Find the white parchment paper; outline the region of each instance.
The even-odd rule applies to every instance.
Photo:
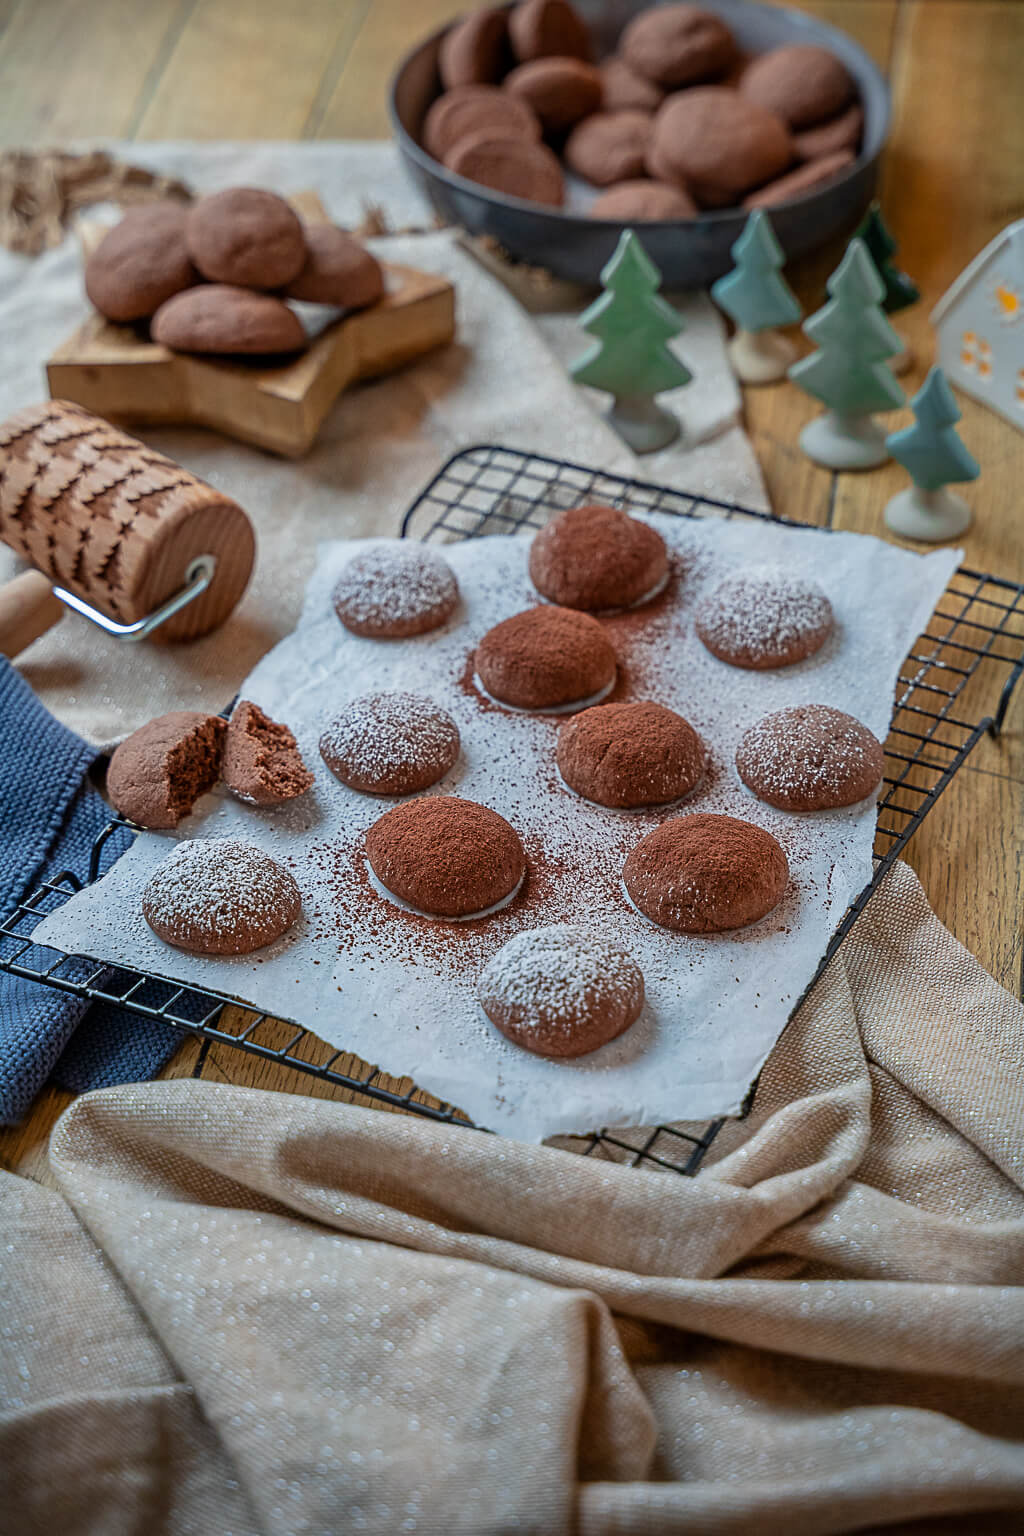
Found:
[[[846,906],[871,876],[875,804],[802,817],[777,811],[754,798],[738,779],[732,759],[742,731],[768,711],[814,701],[848,710],[885,738],[897,670],[959,562],[957,550],[919,556],[864,536],[710,519],[691,521],[653,515],[673,554],[674,577],[664,597],[643,611],[606,620],[621,661],[616,697],[653,698],[684,713],[710,748],[709,773],[685,805],[658,812],[619,813],[588,804],[561,785],[554,763],[557,720],[499,711],[472,684],[471,650],[489,626],[538,600],[526,572],[527,539],[491,536],[453,545],[445,551],[458,575],[463,602],[448,628],[405,642],[375,642],[350,635],[334,616],[329,594],[340,569],[366,541],[322,544],[298,628],[255,667],[241,693],[293,728],[317,783],[308,796],[272,811],[257,811],[224,794],[207,797],[178,836],[243,835],[289,865],[303,890],[304,918],[288,937],[254,956],[208,959],[182,954],[155,938],[140,915],[140,891],[174,838],[144,833],[105,879],[75,897],[36,929],[39,941],[178,980],[207,985],[309,1028],[329,1041],[458,1105],[480,1123],[521,1138],[735,1112],[811,976]],[[367,827],[392,803],[346,790],[322,765],[316,745],[326,722],[355,696],[390,688],[428,695],[454,714],[462,736],[461,762],[432,793],[457,794],[493,806],[521,832],[530,866],[527,886],[511,907],[486,921],[438,924],[400,911],[370,888],[361,844]],[[573,1062],[547,1061],[516,1048],[491,1027],[475,1001],[475,979],[488,959],[514,932],[565,919],[620,937],[643,968],[648,1000],[638,1023],[616,1042]],[[791,864],[791,887],[779,908],[760,923],[731,935],[690,938],[658,929],[626,904],[620,881],[623,858],[645,833],[669,815],[692,810],[730,813],[759,823],[780,839]],[[794,668],[758,673],[731,668],[712,657],[695,636],[691,615],[703,590],[740,568],[773,563],[818,580],[833,601],[837,631],[819,654]]]

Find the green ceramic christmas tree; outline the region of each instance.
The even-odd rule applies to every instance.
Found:
[[[942,369],[933,367],[911,405],[915,415],[915,424],[887,437],[888,452],[910,473],[914,484],[891,499],[884,512],[887,525],[902,537],[936,542],[957,537],[967,530],[972,514],[963,499],[945,489],[949,484],[974,480],[980,473],[980,467],[961,440],[954,426],[962,416]]]
[[[576,382],[610,393],[613,397],[607,420],[636,453],[646,453],[667,445],[677,437],[681,428],[677,418],[657,406],[654,395],[689,383],[693,375],[669,349],[666,343],[684,329],[681,317],[658,293],[662,277],[632,230],[625,230],[611,259],[602,270],[601,279],[605,292],[580,316],[580,324],[596,341],[568,370]]]
[[[905,403],[905,394],[884,361],[900,352],[900,342],[881,309],[884,286],[861,239],[853,238],[840,265],[827,282],[830,301],[803,324],[805,333],[819,349],[789,368],[789,377],[808,393],[819,399],[829,408],[802,431],[799,443],[808,456],[828,468],[843,470],[874,467],[888,459],[885,435],[873,420],[872,412],[892,410]]]
[[[891,261],[898,247],[882,216],[879,205],[876,200],[871,205],[863,222],[856,232],[857,237],[862,239],[885,287],[882,307],[889,315],[917,303],[921,294],[910,278]],[[902,351],[893,358],[890,365],[894,372],[901,373],[910,366],[912,359],[910,348],[901,336]]]
[[[804,311],[780,272],[785,257],[767,214],[762,210],[753,210],[730,252],[736,264],[732,271],[712,284],[711,297],[733,320],[737,329],[727,348],[734,372],[741,381],[752,384],[772,382],[783,378],[797,354],[794,345],[775,328],[799,321]]]

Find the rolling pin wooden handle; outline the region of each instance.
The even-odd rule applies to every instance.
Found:
[[[0,589],[0,654],[12,659],[25,649],[36,639],[60,621],[66,611],[64,606],[53,594],[50,581],[40,572],[28,569]]]

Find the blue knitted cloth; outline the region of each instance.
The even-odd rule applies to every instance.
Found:
[[[6,919],[43,879],[66,870],[85,880],[94,839],[111,818],[109,809],[88,781],[88,771],[98,753],[54,719],[10,664],[0,656],[0,916]],[[181,1036],[166,1024],[150,1023],[115,1006],[83,1002],[71,994],[0,971],[0,1125],[18,1121],[48,1078],[75,1092],[151,1077],[175,1051]],[[102,867],[105,871],[130,844],[132,834],[120,829],[105,844]],[[96,968],[83,961],[64,964],[58,974],[68,979],[82,979]],[[52,952],[33,947],[23,959],[27,965],[57,958]],[[0,955],[10,956],[18,945],[10,938],[0,939]],[[25,916],[17,924],[18,934],[29,936],[34,922]],[[52,896],[40,909],[40,916],[59,902]]]

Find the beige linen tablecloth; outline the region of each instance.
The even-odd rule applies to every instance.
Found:
[[[50,1156],[63,1196],[7,1176],[2,1188],[0,1527],[18,1533],[432,1533],[622,1536],[626,1533],[1008,1532],[1024,1525],[1024,1012],[938,924],[910,870],[898,865],[769,1061],[748,1123],[728,1128],[697,1180],[647,1172],[330,1102],[182,1081],[112,1089],[80,1098],[57,1125]]]

